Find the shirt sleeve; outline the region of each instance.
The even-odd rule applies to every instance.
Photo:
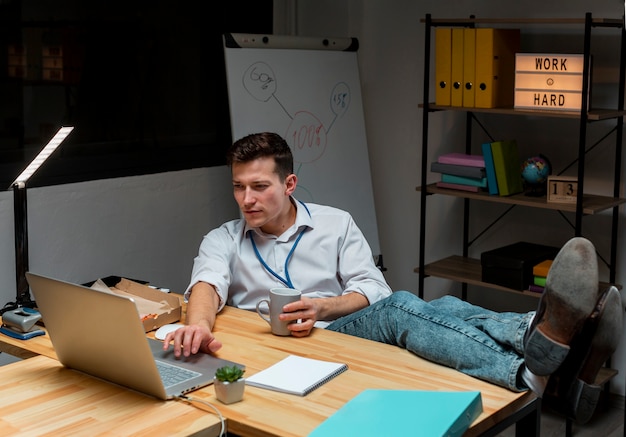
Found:
[[[371,249],[365,237],[350,215],[346,225],[343,243],[340,248],[338,263],[338,273],[342,282],[344,283],[344,293],[351,292],[358,292],[365,296],[371,304],[383,299],[388,296],[391,295],[392,291],[379,268],[375,264]]]
[[[194,260],[193,265],[190,283],[184,294],[186,301],[191,293],[191,289],[197,282],[207,282],[215,287],[220,298],[219,312],[223,308],[228,298],[228,289],[231,282],[231,275],[229,267],[234,245],[233,242],[234,235],[229,231],[226,224],[213,230],[203,237],[198,254]]]

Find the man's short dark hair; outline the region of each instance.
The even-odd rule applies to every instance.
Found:
[[[288,175],[293,173],[293,156],[290,148],[286,141],[278,134],[270,132],[264,132],[262,133],[250,134],[234,142],[227,152],[227,163],[231,168],[234,163],[246,163],[262,157],[273,157],[276,164],[275,171],[283,181]]]

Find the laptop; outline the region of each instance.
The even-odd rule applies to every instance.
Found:
[[[245,366],[201,352],[189,357],[174,358],[173,346],[163,352],[162,342],[147,337],[135,303],[131,298],[93,289],[32,273],[27,271],[26,276],[59,361],[65,366],[163,400],[175,398],[212,383],[216,369],[225,365]],[[160,368],[173,374],[178,380],[184,375],[185,379],[165,383],[160,374]]]

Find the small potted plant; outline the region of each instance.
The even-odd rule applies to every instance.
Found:
[[[242,400],[245,386],[245,379],[243,378],[244,370],[235,365],[230,366],[224,366],[217,369],[214,379],[215,392],[218,400],[225,404],[229,404],[240,401]]]

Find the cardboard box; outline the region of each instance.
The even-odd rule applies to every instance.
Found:
[[[109,288],[111,292],[120,295],[132,297],[136,302],[145,331],[148,332],[156,329],[163,325],[178,322],[182,316],[182,308],[181,301],[178,295],[157,290],[133,280],[128,279],[115,276],[110,276],[101,279]],[[85,285],[91,287],[93,282]]]
[[[533,283],[533,267],[544,260],[553,259],[559,253],[560,248],[524,242],[520,242],[481,253],[482,281],[510,288],[516,290],[527,290],[529,285]]]

